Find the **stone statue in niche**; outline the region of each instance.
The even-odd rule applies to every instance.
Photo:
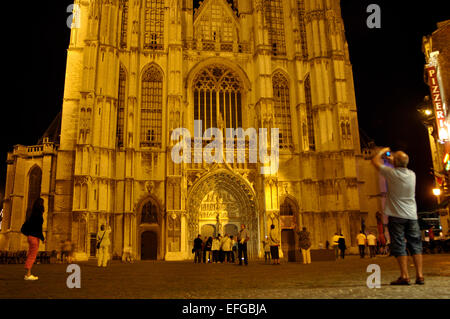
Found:
[[[157,208],[152,202],[148,202],[143,206],[142,210],[141,219],[141,223],[156,224],[158,223],[158,212]]]

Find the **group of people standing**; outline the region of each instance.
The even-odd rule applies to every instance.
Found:
[[[279,251],[280,243],[279,234],[274,225],[272,223],[270,233],[263,242],[265,254],[265,263],[271,262],[269,261],[272,260],[272,264],[276,265],[280,265],[279,256]],[[298,232],[299,240],[299,246],[302,253],[303,260],[303,264],[311,264],[311,258],[310,251],[311,245],[310,234],[304,226],[301,231]]]
[[[215,237],[206,237],[202,240],[200,233],[194,241],[194,246],[192,251],[194,254],[194,263],[239,263],[240,266],[244,260],[244,265],[248,265],[247,248],[247,243],[250,238],[247,230],[244,224],[242,224],[241,229],[236,237],[232,235],[226,234],[222,237],[220,233]]]

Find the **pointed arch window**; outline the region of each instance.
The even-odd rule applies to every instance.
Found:
[[[128,25],[128,0],[122,0],[121,2],[122,8],[121,27],[120,40],[120,44],[121,48],[123,48],[127,47],[127,43]]]
[[[275,118],[275,127],[279,129],[279,147],[282,149],[287,149],[292,147],[292,138],[291,121],[290,104],[289,83],[285,76],[278,72],[274,74],[272,79],[273,89],[274,112]]]
[[[212,127],[229,128],[242,128],[242,86],[237,75],[226,67],[221,65],[214,65],[206,68],[197,75],[194,81],[194,120],[202,120],[202,128],[203,132],[207,129]]]
[[[162,102],[163,78],[161,72],[154,66],[150,66],[145,72],[142,79],[142,83],[141,114],[140,113],[141,118],[140,145],[144,147],[161,147],[162,143]]]
[[[280,215],[283,216],[294,216],[295,209],[293,204],[291,200],[287,198],[283,201],[283,202],[280,207]]]
[[[141,224],[147,223],[150,224],[158,224],[158,207],[151,202],[147,202],[143,207],[141,213]]]
[[[118,147],[123,147],[124,143],[124,125],[125,105],[126,83],[126,73],[124,68],[120,65],[119,78],[119,85],[118,98],[117,119],[117,123],[116,138]]]
[[[26,220],[30,217],[32,210],[33,205],[35,201],[39,198],[40,198],[41,192],[42,171],[40,167],[36,166],[30,171],[29,178],[28,199],[26,215]]]
[[[269,40],[272,47],[272,54],[276,56],[277,55],[285,55],[286,53],[285,32],[283,10],[282,4],[282,0],[264,0],[264,9],[265,19],[269,26]]]
[[[310,76],[308,75],[306,79],[304,84],[305,92],[306,112],[307,116],[308,134],[309,145],[309,149],[312,151],[316,150],[315,138],[314,129],[314,122],[313,111],[312,102],[311,89]]]
[[[145,0],[145,8],[144,39],[144,49],[161,50],[163,49],[164,31],[164,0]]]

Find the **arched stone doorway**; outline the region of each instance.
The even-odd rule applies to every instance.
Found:
[[[255,196],[254,192],[249,183],[240,176],[225,169],[219,169],[205,175],[193,186],[188,195],[188,214],[187,218],[188,226],[188,243],[192,243],[204,225],[214,225],[217,233],[235,235],[240,228],[240,224],[245,224],[250,233],[250,240],[248,244],[248,253],[250,258],[257,257],[260,243],[260,234]]]
[[[142,201],[139,207],[139,212],[136,217],[137,229],[137,254],[141,260],[156,260],[164,258],[164,240],[162,236],[164,229],[164,219],[161,213],[161,209],[159,204],[153,197],[149,197]]]
[[[158,242],[157,233],[153,231],[144,231],[141,235],[141,260],[157,260],[158,246]]]
[[[202,239],[205,237],[209,238],[210,237],[216,237],[217,235],[216,229],[215,225],[210,224],[206,224],[201,227],[201,231],[200,233],[202,237]]]
[[[293,230],[291,229],[283,229],[281,232],[281,249],[283,250],[283,254],[285,258],[286,258],[288,262],[295,262],[296,260],[295,239],[295,234]]]
[[[298,212],[298,207],[296,201],[289,196],[285,196],[281,203],[280,208],[280,214],[281,236],[281,247],[285,260],[290,262],[294,262],[300,260],[299,250],[296,246],[297,236],[294,230],[295,226],[299,224],[297,220]]]

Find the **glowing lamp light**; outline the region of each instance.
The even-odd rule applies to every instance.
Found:
[[[439,129],[439,136],[441,140],[445,141],[449,139],[448,132],[447,128],[443,128]]]
[[[434,188],[433,190],[433,194],[436,196],[440,196],[441,194],[441,190],[438,188]]]
[[[431,115],[432,113],[433,112],[429,109],[427,109],[424,111],[427,116]]]

